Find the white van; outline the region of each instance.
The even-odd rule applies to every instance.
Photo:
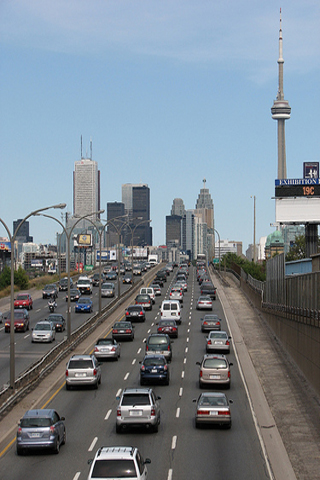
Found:
[[[153,304],[155,303],[155,293],[153,287],[142,287],[140,290],[140,294],[147,294],[149,295],[151,299]]]
[[[164,300],[161,305],[161,320],[166,319],[173,319],[177,322],[175,323],[181,324],[181,306],[179,301],[177,300]]]

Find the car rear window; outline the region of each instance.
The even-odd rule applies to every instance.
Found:
[[[149,337],[148,344],[151,345],[156,345],[167,344],[168,342],[167,337],[163,336],[151,336],[153,337]]]
[[[227,337],[226,333],[218,332],[210,332],[210,338],[224,339],[228,338]]]
[[[113,343],[114,343],[112,339],[106,338],[108,339],[100,339],[97,341],[97,345],[113,345]]]
[[[142,393],[135,394],[131,394],[127,393],[129,394],[124,394],[122,400],[122,406],[143,405],[150,405],[150,399],[149,394],[140,394]]]
[[[93,469],[92,474],[92,478],[103,478],[107,479],[122,478],[136,478],[137,475],[133,459],[123,460],[125,459],[112,459],[106,460],[100,459],[102,460],[96,460]]]
[[[68,368],[71,369],[88,369],[93,368],[92,361],[93,360],[87,359],[89,360],[84,359],[80,359],[78,360],[70,360]]]
[[[151,366],[155,365],[160,366],[165,364],[165,362],[164,358],[159,358],[161,357],[155,358],[146,357],[143,362],[145,366]]]
[[[200,398],[199,405],[201,406],[227,406],[227,402],[225,397],[204,396]]]
[[[204,360],[203,365],[204,368],[227,368],[227,362],[223,359],[214,358],[212,359],[208,359]]]
[[[27,418],[23,418],[21,421],[21,427],[25,428],[30,427],[49,427],[53,424],[52,423],[50,418],[29,417]]]

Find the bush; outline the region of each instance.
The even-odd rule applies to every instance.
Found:
[[[261,281],[265,281],[266,279],[265,266],[265,262],[262,264],[252,262],[242,257],[237,256],[235,253],[228,253],[223,256],[221,261],[223,265],[225,264],[227,268],[232,268],[232,264],[235,264],[242,268],[246,273],[250,275],[254,278]]]
[[[20,289],[24,289],[28,288],[29,283],[29,279],[27,274],[24,269],[20,266],[19,266],[18,270],[14,271],[14,285],[18,286]],[[6,266],[0,275],[0,288],[3,289],[11,285],[11,271],[10,267]]]

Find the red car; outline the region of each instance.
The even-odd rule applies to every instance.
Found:
[[[24,332],[28,330],[29,330],[29,315],[26,309],[20,309],[18,310],[14,310],[14,328],[15,332]],[[10,332],[11,320],[11,314],[10,311],[7,317],[6,316],[5,327],[5,332],[8,333]]]
[[[160,320],[157,324],[157,333],[163,334],[167,334],[170,337],[178,338],[178,327],[175,320]]]
[[[14,301],[14,307],[15,309],[22,308],[29,310],[31,310],[33,307],[33,301],[31,295],[28,293],[19,293]]]

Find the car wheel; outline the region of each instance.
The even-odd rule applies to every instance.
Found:
[[[22,448],[17,446],[16,449],[17,456],[18,455],[23,455],[24,452]]]
[[[116,424],[116,433],[121,433],[122,431],[122,427],[120,425]]]
[[[141,377],[140,379],[140,384],[142,387],[145,383],[143,379]]]
[[[64,430],[63,437],[61,444],[62,445],[64,445],[66,442],[66,430]]]
[[[157,423],[158,424],[154,425],[153,430],[154,433],[158,433],[159,427],[159,423],[161,422]]]
[[[195,421],[195,428],[200,428],[200,426],[199,422]]]
[[[168,386],[170,382],[169,376],[166,380],[165,385],[167,385]]]
[[[71,386],[70,385],[66,383],[66,390],[71,390]]]
[[[203,385],[199,380],[199,388],[202,389],[203,389]]]
[[[55,454],[59,454],[60,448],[60,440],[58,437],[56,444],[54,448],[54,452]]]

